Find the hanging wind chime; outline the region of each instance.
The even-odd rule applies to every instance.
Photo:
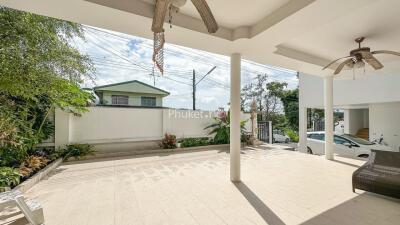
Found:
[[[154,34],[153,55],[152,59],[154,64],[162,75],[164,72],[164,53],[165,35],[163,26],[167,11],[169,12],[169,24],[172,29],[172,21],[173,13],[178,13],[180,7],[186,4],[186,0],[156,0],[152,26],[152,30]],[[218,26],[212,13],[206,1],[204,0],[191,0],[194,5],[199,13],[206,26],[209,33],[214,33],[218,30]]]

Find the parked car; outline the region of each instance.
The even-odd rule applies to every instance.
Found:
[[[288,143],[290,142],[290,137],[284,134],[285,133],[279,130],[274,130],[273,133],[273,142]]]
[[[366,158],[370,156],[371,150],[394,151],[390,147],[374,143],[352,135],[348,134],[341,135],[334,135],[334,153],[344,156],[353,157],[359,157]],[[307,153],[321,155],[325,154],[325,132],[307,132]]]

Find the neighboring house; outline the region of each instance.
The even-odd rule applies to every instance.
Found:
[[[169,95],[169,92],[160,89],[150,85],[141,82],[136,80],[125,82],[99,86],[93,88],[94,93],[98,96],[99,100],[99,105],[122,105],[127,106],[150,107],[163,107],[163,98]]]

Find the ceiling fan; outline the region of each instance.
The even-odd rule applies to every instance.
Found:
[[[153,61],[159,69],[162,74],[163,72],[163,47],[165,42],[163,25],[168,11],[169,11],[169,22],[171,25],[172,11],[178,11],[180,7],[186,4],[187,0],[155,0],[155,6],[153,20],[151,29],[154,33],[154,42]],[[207,0],[191,0],[191,1],[199,13],[209,33],[216,33],[219,27],[206,1]]]
[[[400,56],[400,53],[398,52],[386,50],[371,51],[369,47],[361,47],[361,43],[365,40],[364,36],[359,38],[355,39],[355,42],[360,46],[356,49],[350,51],[350,55],[345,57],[342,57],[333,61],[323,68],[323,70],[329,67],[340,60],[345,59],[347,59],[346,60],[339,64],[336,68],[334,72],[334,76],[338,74],[343,70],[345,66],[352,69],[365,67],[366,63],[373,67],[376,70],[382,69],[384,67],[382,63],[377,59],[373,55],[380,54],[389,54],[393,55]]]

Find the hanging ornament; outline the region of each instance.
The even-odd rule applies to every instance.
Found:
[[[164,32],[159,32],[161,33],[154,33],[154,40],[153,53],[153,57],[152,59],[155,65],[161,73],[162,75],[164,72],[164,47],[165,41]]]

